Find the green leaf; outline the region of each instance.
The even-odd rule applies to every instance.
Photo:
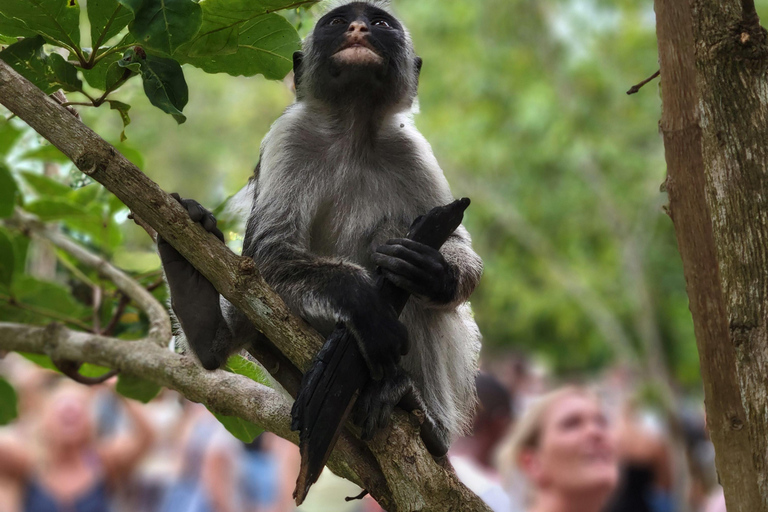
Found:
[[[15,261],[15,252],[13,242],[10,235],[6,229],[0,226],[0,284],[10,288],[16,266]]]
[[[97,197],[103,189],[103,187],[97,183],[93,183],[75,190],[70,190],[67,199],[73,203],[84,207],[90,205]]]
[[[0,426],[8,424],[17,417],[17,396],[13,387],[4,379],[0,376]]]
[[[147,55],[146,59],[141,61],[141,70],[145,94],[153,105],[172,115],[179,125],[186,121],[186,117],[181,113],[188,100],[188,90],[181,66],[176,60]]]
[[[174,56],[182,63],[188,63],[200,68],[209,73],[225,73],[235,76],[251,76],[262,74],[269,79],[282,79],[292,68],[292,54],[300,48],[300,38],[294,27],[284,18],[278,14],[268,13],[249,20],[240,25],[236,52],[232,54],[229,41],[221,50],[228,53],[202,57],[196,55],[203,51],[213,51],[216,43],[210,39],[207,44],[204,39],[199,43],[192,43],[181,48]]]
[[[26,205],[25,209],[31,213],[35,214],[44,222],[49,221],[62,220],[66,218],[71,220],[73,217],[86,216],[87,212],[79,206],[74,204],[63,198],[47,198],[34,201]]]
[[[119,61],[123,56],[118,52],[114,52],[101,59],[94,67],[88,70],[81,70],[84,78],[92,87],[102,90],[107,90],[107,74],[111,71],[111,66]]]
[[[79,24],[80,9],[77,0],[3,0],[0,4],[0,14],[13,20],[22,20],[27,28],[45,37],[56,44],[64,44],[73,49],[78,48],[80,39]]]
[[[120,136],[120,141],[124,142],[127,138],[125,134],[125,129],[131,122],[128,112],[131,106],[125,103],[114,100],[108,100],[109,105],[111,110],[117,110],[121,118],[123,125],[123,129]]]
[[[53,162],[62,164],[70,162],[70,159],[62,153],[54,145],[45,145],[26,152],[19,158],[27,159],[41,160],[47,162]]]
[[[88,0],[86,7],[91,27],[91,41],[94,49],[98,48],[102,44],[118,34],[133,19],[133,14],[130,9],[123,6],[116,0]]]
[[[78,372],[84,377],[93,378],[101,377],[105,374],[110,371],[110,368],[103,367],[101,366],[88,363],[84,363],[80,368]]]
[[[21,173],[24,179],[39,196],[47,196],[62,197],[68,195],[72,190],[71,188],[51,178],[28,171],[22,171]]]
[[[11,18],[6,16],[0,12],[0,33],[8,40],[8,44],[12,44],[17,41],[12,38],[21,37],[33,37],[36,35],[34,31],[30,30],[23,20]]]
[[[56,81],[65,91],[78,91],[82,89],[82,83],[77,74],[77,68],[65,60],[62,56],[57,53],[53,53],[47,56],[48,63],[54,74]]]
[[[161,387],[154,383],[141,378],[122,373],[118,375],[118,381],[116,387],[116,391],[123,396],[145,403],[149,402],[157,396],[161,392]]]
[[[64,315],[71,318],[81,318],[89,314],[89,309],[76,302],[68,289],[55,283],[37,280],[27,275],[15,275],[11,289],[14,297],[19,303],[26,304]],[[32,312],[27,312],[39,321],[50,322],[51,319]]]
[[[9,121],[2,119],[0,122],[0,157],[5,157],[22,134],[21,130],[17,128]]]
[[[129,30],[137,40],[138,43],[148,48],[171,56],[179,46],[191,40],[197,33],[200,28],[202,19],[202,8],[192,0],[119,0],[122,4],[134,12],[134,20],[130,23]]]
[[[19,355],[41,367],[50,370],[60,372],[53,363],[49,356],[42,354],[33,353],[19,352]]]
[[[141,169],[144,167],[144,160],[142,155],[140,151],[133,147],[127,144],[121,142],[121,143],[112,144],[116,149],[132,163]],[[125,206],[118,199],[118,201],[122,208]]]
[[[229,358],[224,369],[232,373],[245,376],[264,385],[271,387],[270,379],[265,375],[263,370],[257,364],[242,356],[237,354],[235,354]]]
[[[236,438],[245,443],[250,443],[254,441],[256,437],[262,433],[264,429],[246,420],[236,417],[222,415],[211,411],[218,421]]]
[[[29,80],[48,95],[60,88],[54,79],[54,73],[50,66],[44,53],[41,48],[45,42],[43,38],[39,36],[26,38],[8,47],[4,50],[0,52],[0,59],[6,62],[17,72]]]
[[[104,213],[102,205],[98,203],[90,205],[86,210],[86,215],[71,215],[65,216],[63,220],[67,226],[77,231],[90,236],[91,242],[97,244],[103,249],[109,252],[113,251],[119,246],[122,241],[122,233],[114,219]]]
[[[14,207],[16,203],[16,196],[18,191],[18,187],[9,169],[4,164],[0,163],[0,218],[9,218],[13,213]]]

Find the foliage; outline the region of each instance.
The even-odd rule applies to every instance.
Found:
[[[300,39],[295,28],[275,11],[309,5],[317,0],[163,0],[91,0],[86,3],[89,31],[80,30],[80,3],[73,0],[7,0],[0,5],[0,43],[11,44],[0,53],[0,58],[43,90],[50,93],[60,89],[84,96],[87,102],[73,102],[97,107],[106,103],[119,114],[124,127],[130,123],[128,103],[112,99],[111,95],[133,77],[140,77],[145,93],[151,104],[170,114],[179,124],[187,120],[182,111],[187,103],[188,89],[181,64],[188,63],[211,73],[250,76],[261,74],[270,79],[283,78],[291,69],[293,52],[299,48]]]

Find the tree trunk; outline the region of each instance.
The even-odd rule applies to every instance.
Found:
[[[766,315],[768,308],[768,143],[768,46],[751,0],[655,0],[663,108],[661,124],[668,168],[667,187],[670,203],[669,212],[674,224],[683,263],[699,352],[705,394],[708,425],[716,452],[716,463],[729,512],[768,512],[768,391],[766,385],[768,366]]]

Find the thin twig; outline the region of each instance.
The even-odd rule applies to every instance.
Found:
[[[635,94],[645,85],[649,82],[656,78],[660,75],[660,69],[648,78],[633,86],[627,91],[627,95]]]

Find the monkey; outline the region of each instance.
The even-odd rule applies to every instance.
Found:
[[[259,163],[246,189],[250,204],[242,255],[252,258],[265,280],[292,310],[326,337],[341,323],[353,334],[373,381],[359,395],[352,417],[366,439],[385,426],[394,407],[409,401],[408,409],[419,408],[436,427],[428,445],[435,456],[443,456],[452,440],[470,427],[476,401],[474,385],[481,337],[467,300],[479,282],[483,268],[466,229],[460,225],[439,251],[402,237],[416,217],[454,200],[448,184],[429,144],[413,123],[422,61],[415,53],[409,32],[384,1],[332,2],[293,58],[296,99],[274,123],[261,143]],[[170,290],[172,306],[192,351],[206,369],[219,368],[236,349],[264,340],[255,327],[161,237],[157,244]],[[412,295],[400,317],[378,297],[373,284],[378,272]],[[212,214],[195,201],[176,197],[194,220],[223,240]]]

